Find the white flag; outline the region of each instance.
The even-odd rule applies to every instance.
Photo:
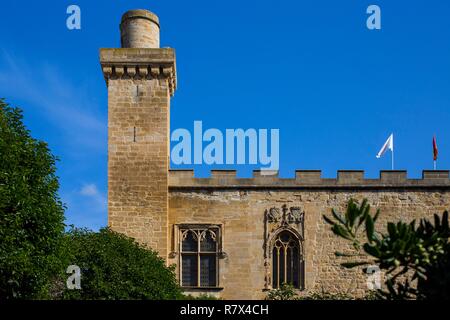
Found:
[[[393,153],[394,149],[394,139],[393,134],[391,134],[379,152],[376,157],[379,158],[384,155],[387,150],[391,150]]]

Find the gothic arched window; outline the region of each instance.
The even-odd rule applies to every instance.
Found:
[[[284,283],[289,284],[296,288],[300,289],[304,289],[304,263],[300,243],[297,237],[292,233],[288,231],[282,231],[276,238],[273,243],[272,256],[272,277],[273,275],[272,284],[273,288],[278,288]]]
[[[219,228],[215,227],[210,227],[192,226],[191,228],[181,229],[181,265],[180,269],[181,279],[181,285],[184,287],[216,287],[218,283],[218,259],[219,247],[218,242],[219,232]]]

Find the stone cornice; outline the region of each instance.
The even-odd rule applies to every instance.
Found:
[[[212,170],[210,178],[198,178],[194,177],[194,171],[190,170],[170,170],[169,175],[169,188],[174,191],[178,190],[201,189],[262,189],[269,190],[292,189],[431,189],[435,189],[450,190],[450,184],[449,171],[423,171],[422,179],[407,179],[407,171],[381,171],[379,179],[368,179],[364,178],[364,171],[338,171],[337,178],[321,178],[321,171],[311,170],[297,170],[295,178],[281,178],[276,175],[262,175],[260,171],[254,171],[253,178],[242,178],[236,177],[236,171],[232,170]]]
[[[111,49],[100,49],[100,62],[105,79],[107,83],[111,79],[162,79],[168,79],[170,94],[173,95],[176,89],[177,83],[175,51],[170,48],[123,48]]]

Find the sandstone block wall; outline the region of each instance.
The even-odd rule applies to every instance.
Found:
[[[168,186],[169,112],[171,95],[174,89],[174,55],[172,49],[102,49],[101,54],[102,67],[108,86],[108,224],[114,230],[124,233],[157,250],[162,257],[166,257],[167,252]]]
[[[124,14],[122,18],[120,27],[121,33],[121,44],[123,48],[159,48],[160,44],[160,33],[159,18],[154,14],[146,10],[131,10]]]
[[[223,247],[226,257],[219,260],[219,289],[208,292],[226,299],[260,299],[266,297],[265,284],[266,270],[264,264],[264,214],[267,209],[284,205],[301,207],[305,214],[304,229],[305,267],[305,294],[312,291],[345,292],[354,296],[363,296],[367,290],[366,277],[360,269],[348,270],[339,266],[343,258],[335,258],[334,251],[346,251],[348,243],[334,236],[322,218],[323,214],[330,215],[332,207],[343,213],[350,197],[359,200],[367,198],[373,208],[378,208],[382,211],[377,225],[385,226],[388,221],[409,221],[423,217],[431,217],[435,213],[440,213],[450,209],[450,193],[448,172],[424,172],[425,179],[407,180],[405,172],[383,172],[380,179],[365,181],[362,174],[353,171],[341,172],[336,179],[320,179],[320,172],[299,172],[298,176],[304,179],[286,179],[281,182],[277,177],[262,177],[250,179],[236,179],[233,172],[214,172],[210,179],[194,179],[190,171],[171,172],[169,190],[169,231],[171,235],[169,251],[177,251],[173,236],[174,226],[178,224],[202,223],[223,225]],[[179,255],[173,254],[168,262],[178,264]]]

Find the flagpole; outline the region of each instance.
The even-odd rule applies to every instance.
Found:
[[[394,171],[394,135],[395,134],[391,133],[391,143],[392,159],[392,171]]]
[[[437,169],[437,164],[438,152],[436,139],[436,135],[434,135],[433,138],[433,154],[434,168],[435,172]]]
[[[391,156],[392,160],[392,172],[394,169],[394,150],[392,150],[392,158]]]

